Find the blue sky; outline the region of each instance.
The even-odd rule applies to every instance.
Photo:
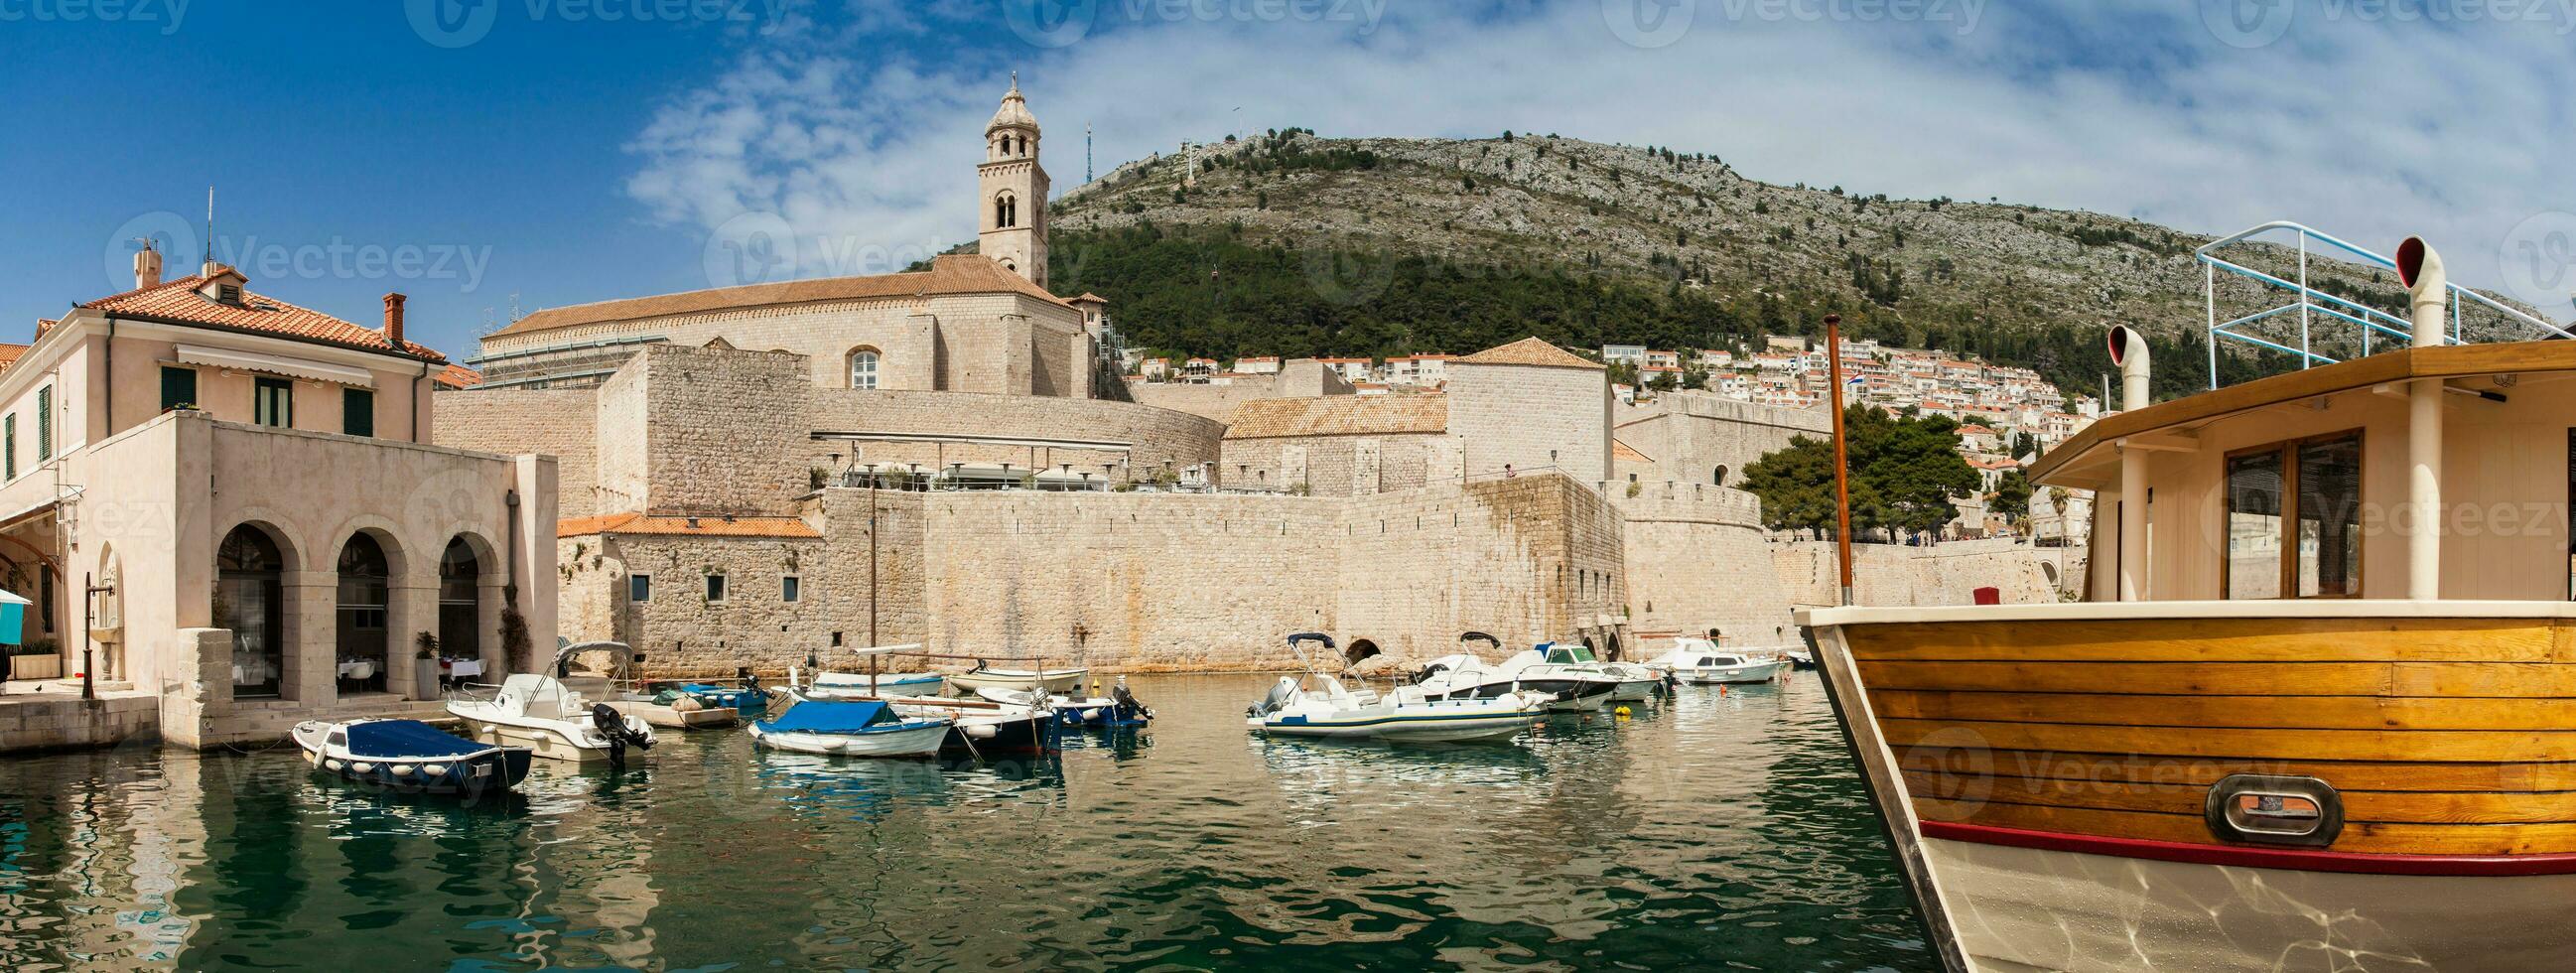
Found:
[[[184,242],[172,269],[194,265],[207,184],[218,186],[218,256],[246,261],[256,290],[370,324],[386,290],[410,294],[413,335],[461,355],[489,316],[546,306],[727,284],[722,245],[748,227],[787,227],[803,274],[880,271],[967,238],[980,128],[1015,69],[1046,132],[1045,158],[1059,193],[1081,182],[1083,125],[1097,129],[1099,170],[1186,139],[1298,124],[1332,135],[1488,136],[1509,128],[1716,153],[1752,177],[1918,197],[1988,198],[2132,215],[2208,232],[2291,218],[2387,251],[2407,232],[2427,234],[2466,283],[2511,291],[2566,318],[2575,281],[2576,0],[2116,0],[2052,5],[1981,0],[1572,0],[1563,3],[1330,0],[394,0],[366,3],[244,3],[219,0],[0,0],[0,118],[10,137],[0,156],[0,336],[23,341],[34,320],[111,291],[125,236],[148,231]]]

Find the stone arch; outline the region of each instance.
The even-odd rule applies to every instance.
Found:
[[[394,660],[393,590],[397,580],[405,577],[400,546],[388,530],[370,525],[347,533],[335,553],[332,568],[334,600],[334,678],[342,692],[388,692],[391,687]]]
[[[229,529],[216,544],[211,614],[213,626],[232,631],[231,694],[236,697],[281,697],[292,684],[295,660],[289,648],[296,630],[286,577],[301,565],[293,540],[271,523],[247,520]]]
[[[2054,562],[2043,560],[2039,562],[2043,576],[2048,583],[2053,586],[2060,583],[2060,573]]]
[[[845,372],[849,388],[870,390],[882,388],[883,352],[874,346],[862,345],[853,348],[845,354]]]
[[[1598,658],[1613,662],[1622,661],[1623,646],[1616,629],[1605,633],[1604,648]]]
[[[1374,641],[1364,638],[1352,640],[1344,651],[1346,664],[1355,666],[1366,659],[1382,655],[1382,651]]]
[[[999,229],[1017,227],[1017,197],[1011,190],[1004,190],[997,193],[994,198],[995,227]]]
[[[1713,481],[1713,485],[1724,487],[1726,483],[1726,479],[1729,472],[1728,466],[1721,464],[1714,467]]]

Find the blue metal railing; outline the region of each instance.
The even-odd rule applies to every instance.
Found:
[[[2219,388],[2218,347],[2221,340],[2230,340],[2301,357],[2301,369],[2338,360],[2316,352],[2311,340],[2318,315],[2353,326],[2359,331],[2363,356],[2370,354],[2375,335],[2412,342],[2414,323],[2409,319],[2309,287],[2309,265],[2313,242],[2345,259],[2393,270],[2396,265],[2391,258],[2294,222],[2273,221],[2215,240],[2195,250],[2196,259],[2204,266],[2210,387]],[[2275,231],[2289,231],[2296,234],[2297,280],[2293,281],[2219,257],[2217,250]],[[2219,322],[2216,296],[2217,274],[2221,270],[2257,281],[2268,289],[2292,291],[2292,302]],[[2452,343],[2459,343],[2464,339],[2463,305],[2472,301],[2553,336],[2576,338],[2576,334],[2454,283],[2447,285]],[[2299,315],[2297,347],[2237,330],[2293,311]]]

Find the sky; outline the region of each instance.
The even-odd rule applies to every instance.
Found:
[[[1179,143],[1297,125],[1330,136],[1492,137],[1507,129],[1715,154],[1752,178],[1914,198],[1996,199],[2132,216],[2210,234],[2292,219],[2386,254],[2408,233],[2427,236],[2460,282],[2517,296],[2564,320],[2576,312],[2576,0],[1341,0],[383,0],[361,3],[200,0],[0,0],[0,340],[27,340],[35,320],[130,286],[131,238],[159,239],[175,276],[202,260],[208,186],[214,187],[216,258],[242,266],[259,293],[374,325],[384,292],[407,293],[410,335],[458,356],[518,311],[783,277],[885,272],[972,237],[981,130],[1017,71],[1059,196],[1085,180],[1085,127],[1097,172]]]

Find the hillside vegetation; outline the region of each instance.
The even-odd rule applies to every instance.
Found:
[[[2141,326],[2155,345],[2160,396],[2198,389],[2208,380],[2201,270],[2191,253],[2207,239],[2142,221],[1988,201],[1900,200],[1840,187],[1781,186],[1743,178],[1717,157],[1508,132],[1492,139],[1324,139],[1293,129],[1199,149],[1196,179],[1178,155],[1136,160],[1061,198],[1053,212],[1051,280],[1058,293],[1100,292],[1130,344],[1214,357],[1464,353],[1532,334],[1577,350],[1612,342],[1667,347],[1727,347],[1762,334],[1819,334],[1825,313],[1842,313],[1849,333],[1901,346],[1940,348],[2034,368],[2072,393],[2095,389],[2107,368],[2100,335],[2114,322]],[[2310,272],[2318,287],[2402,315],[2405,296],[2385,270],[2319,260]],[[2221,355],[2221,375],[2232,381],[2295,365],[2293,356],[2236,352]],[[2233,251],[2240,261],[2295,277],[2290,251],[2260,244]],[[2223,317],[2282,302],[2248,284],[2223,292]],[[2319,350],[2342,357],[2354,351],[2319,327]],[[2295,344],[2295,323],[2275,322],[2271,337]]]

